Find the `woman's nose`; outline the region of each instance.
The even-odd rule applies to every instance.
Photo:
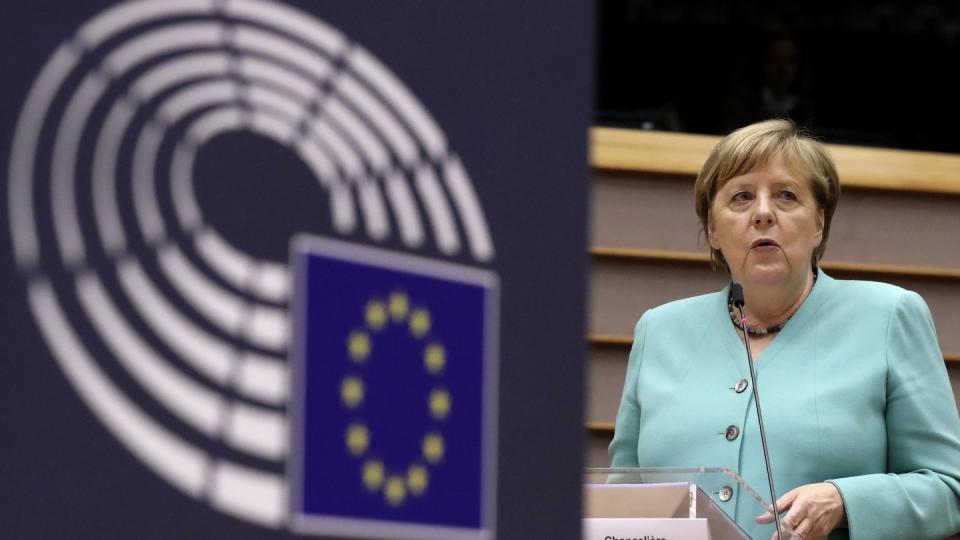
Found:
[[[770,200],[766,197],[761,196],[756,199],[755,209],[753,219],[753,223],[758,226],[765,225],[773,225],[775,217]]]

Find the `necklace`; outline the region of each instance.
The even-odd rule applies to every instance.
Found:
[[[745,329],[748,334],[756,336],[764,336],[781,331],[794,314],[792,314],[779,324],[763,328],[752,328],[744,324],[739,317],[735,315],[732,293],[728,295],[728,310],[732,323],[739,329]],[[816,268],[813,269],[813,282],[811,286],[811,292],[817,280],[818,272]]]

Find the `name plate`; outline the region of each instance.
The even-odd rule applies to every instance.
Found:
[[[583,540],[709,540],[708,524],[706,518],[583,518]]]

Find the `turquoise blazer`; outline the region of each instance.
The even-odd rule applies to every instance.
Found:
[[[834,280],[821,271],[812,292],[755,363],[777,496],[803,484],[830,481],[841,491],[849,527],[836,530],[830,537],[862,540],[941,538],[960,529],[960,421],[929,309],[918,294],[890,285],[871,282]],[[737,393],[737,382],[750,377],[744,347],[728,315],[727,290],[677,301],[647,311],[638,321],[610,452],[613,467],[724,467],[735,471],[768,500],[767,479],[751,389]],[[740,488],[725,502],[717,494],[721,486],[703,487],[752,537],[767,540],[775,526],[754,524],[755,513]],[[732,441],[726,434],[732,425],[740,432]]]

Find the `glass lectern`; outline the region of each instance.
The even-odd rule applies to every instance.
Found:
[[[725,468],[591,468],[584,471],[584,505],[583,540],[601,540],[613,538],[680,540],[730,540],[751,539],[750,534],[736,522],[736,518],[741,515],[741,522],[764,513],[770,506],[762,496],[734,472]],[[791,540],[799,538],[783,523],[783,540]],[[767,540],[774,530],[772,525],[764,529],[769,531],[761,540]]]

